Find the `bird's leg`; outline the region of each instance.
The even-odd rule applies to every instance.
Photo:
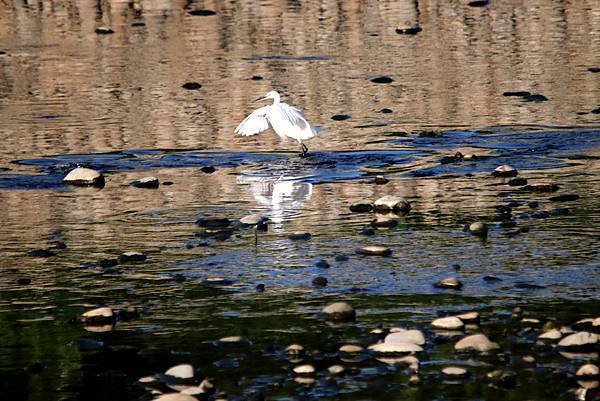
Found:
[[[308,149],[304,143],[300,141],[302,153],[299,155],[302,157],[306,157],[307,153],[308,153]]]

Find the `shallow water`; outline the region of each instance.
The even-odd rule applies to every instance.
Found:
[[[0,3],[0,242],[0,391],[16,399],[74,399],[115,400],[148,397],[136,380],[190,361],[233,398],[268,399],[387,399],[391,393],[402,399],[572,399],[570,373],[580,364],[554,353],[537,353],[537,369],[507,363],[533,351],[533,335],[510,321],[511,310],[519,304],[530,316],[564,325],[600,313],[600,211],[600,122],[596,113],[600,96],[599,74],[588,69],[600,66],[600,16],[595,2],[494,2],[483,8],[468,7],[464,2],[388,2],[144,2]],[[505,355],[487,362],[514,367],[519,376],[519,386],[497,390],[480,380],[489,367],[476,365],[474,377],[457,387],[438,378],[441,365],[476,363],[454,356],[448,341],[428,346],[422,373],[423,386],[409,386],[406,371],[370,358],[358,363],[344,362],[351,373],[332,384],[321,372],[339,360],[335,352],[344,342],[374,343],[371,328],[399,324],[423,328],[439,313],[476,309],[482,312],[482,329],[502,346]],[[326,132],[309,143],[311,157],[299,159],[297,144],[281,141],[272,132],[249,138],[234,137],[233,128],[254,106],[251,100],[275,88]],[[390,193],[410,200],[411,212],[397,217],[398,226],[361,235],[375,217],[373,213],[351,213],[350,204],[371,201]],[[194,222],[204,216],[221,216],[236,220],[252,212],[272,218],[267,233],[237,228],[229,238],[208,237]],[[95,305],[137,309],[141,314],[101,334],[68,321]],[[294,342],[305,344],[319,373],[313,386],[295,382],[282,348]],[[357,324],[330,327],[314,315],[332,300],[347,300],[359,311]],[[78,164],[100,170],[107,176],[104,189],[70,187],[61,182],[66,173]],[[516,167],[529,184],[559,184],[554,193],[529,192],[489,173],[503,163]],[[148,261],[105,268],[98,263],[127,251],[145,252]],[[391,258],[357,256],[355,248],[380,243],[393,249]],[[252,340],[251,346],[231,349],[214,346],[213,340],[229,335],[242,335]],[[485,241],[466,233],[463,226],[478,219],[491,226]],[[434,289],[433,282],[453,274],[465,284],[460,291]],[[130,187],[130,181],[150,175],[160,178],[161,186],[155,190]],[[502,92],[521,90],[545,95],[548,101],[529,102]],[[395,29],[414,18],[424,30],[415,35],[396,35]],[[503,227],[496,207],[510,205],[515,227]],[[57,255],[46,258],[27,257],[28,250],[49,247]],[[311,240],[295,242],[287,237],[294,232],[311,232]],[[214,9],[216,16],[194,16],[186,11],[197,8]],[[457,152],[476,155],[476,159],[446,163]],[[116,33],[97,36],[95,26],[109,24]],[[549,198],[566,194],[580,195],[575,201],[557,202]],[[395,79],[388,85],[368,81],[380,74]],[[184,90],[181,85],[194,80],[203,84],[199,90]],[[311,285],[317,275],[329,279],[326,288]],[[207,285],[209,276],[228,279],[222,286]],[[372,183],[376,174],[391,179],[385,186]],[[330,119],[336,113],[352,116],[343,122]],[[205,165],[217,168],[211,175],[200,171]],[[323,258],[331,267],[317,267]]]

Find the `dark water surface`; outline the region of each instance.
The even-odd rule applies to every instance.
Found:
[[[127,400],[151,397],[136,381],[180,363],[191,363],[233,399],[307,400],[311,399],[502,400],[575,399],[573,373],[582,362],[533,345],[543,323],[571,324],[583,317],[600,317],[600,73],[589,70],[600,66],[600,8],[596,1],[493,1],[486,7],[468,7],[467,2],[391,1],[252,1],[4,2],[0,2],[0,399],[22,400]],[[253,107],[252,100],[274,88],[326,131],[308,144],[311,156],[300,159],[296,143],[282,142],[271,131],[254,137],[235,137],[232,130]],[[369,356],[359,361],[340,360],[337,347],[350,341],[368,346],[376,341],[370,329],[400,324],[423,329],[428,337],[419,386],[409,386],[407,371]],[[453,354],[451,343],[432,334],[427,324],[439,313],[477,309],[482,315],[481,329],[502,346],[502,356],[469,359]],[[391,194],[407,198],[413,206],[409,214],[395,217],[399,225],[364,235],[375,214],[350,212],[349,206]],[[200,217],[221,216],[234,220],[258,212],[272,219],[267,233],[237,228],[231,236],[208,236],[194,223]],[[69,321],[99,304],[138,312],[102,333]],[[318,372],[312,385],[296,381],[283,348],[292,343],[303,343]],[[337,300],[349,301],[359,313],[356,323],[336,327],[314,317],[325,304]],[[68,187],[61,179],[78,164],[102,171],[107,179],[104,189]],[[489,174],[502,163],[516,167],[529,184],[559,184],[553,193],[532,192]],[[482,379],[495,366],[509,367],[518,374],[518,385],[499,387]],[[457,385],[441,379],[441,368],[450,364],[469,366],[471,378]],[[146,253],[147,261],[103,267],[99,260],[113,259],[128,250]],[[355,248],[377,244],[389,246],[394,253],[388,258],[357,256]],[[542,322],[531,330],[510,317],[517,305]],[[466,233],[463,226],[477,220],[489,223],[489,237],[483,240]],[[433,282],[454,275],[465,285],[458,291],[434,289]],[[241,347],[221,347],[214,340],[240,334],[253,342]],[[162,182],[158,189],[133,188],[129,182],[152,174]],[[333,381],[325,373],[331,364],[343,363],[349,373]],[[532,354],[537,358],[536,368],[520,365],[519,357]],[[294,232],[311,232],[311,240],[297,242],[287,237]],[[414,36],[395,33],[415,23],[423,29]],[[54,257],[31,257],[27,251],[50,248]],[[504,96],[508,91],[525,91],[547,97]],[[329,279],[326,288],[311,285],[317,275]],[[579,198],[561,203],[550,198],[573,194]],[[372,183],[377,174],[391,179],[385,186]],[[101,24],[112,27],[114,34],[94,33]],[[378,85],[371,78],[389,76],[394,82]],[[196,91],[181,88],[188,81],[202,84]],[[191,15],[200,8],[217,12],[211,16]],[[227,279],[217,286],[206,284],[210,277]],[[451,161],[456,152],[476,158]],[[340,122],[330,118],[338,113],[351,116]],[[510,217],[497,212],[509,205]],[[200,170],[214,165],[212,175]],[[323,258],[330,267],[317,267]]]

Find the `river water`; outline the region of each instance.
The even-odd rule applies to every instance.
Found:
[[[288,362],[277,349],[298,341],[316,351],[309,360],[325,371],[338,344],[352,340],[368,344],[371,328],[396,324],[426,328],[433,316],[450,311],[479,310],[485,330],[513,357],[532,352],[530,339],[514,343],[504,327],[516,305],[541,320],[565,324],[600,315],[600,113],[600,8],[596,1],[493,1],[485,7],[469,7],[466,1],[82,1],[6,1],[0,3],[0,391],[17,400],[125,400],[149,397],[136,380],[179,363],[193,363],[233,399],[387,399],[392,393],[403,399],[570,399],[568,372],[578,366],[555,354],[544,356],[546,365],[534,371],[512,366],[524,380],[517,387],[498,391],[475,379],[457,387],[437,380],[439,368],[455,359],[450,348],[429,348],[422,387],[408,386],[406,374],[369,358],[333,386],[326,380],[309,385],[293,381]],[[268,132],[252,137],[237,137],[232,130],[256,105],[251,101],[274,88],[325,132],[307,143],[311,156],[300,159],[298,145]],[[350,212],[352,203],[373,201],[384,195],[403,196],[412,203],[411,212],[396,218],[396,227],[367,232],[374,214]],[[195,223],[198,218],[216,216],[235,220],[256,212],[272,219],[267,232],[240,229],[225,238],[208,237]],[[105,332],[89,331],[70,320],[99,304],[141,313]],[[315,319],[315,313],[334,299],[350,302],[357,310],[358,322],[341,328]],[[107,178],[104,189],[68,187],[61,180],[77,164],[102,171]],[[553,193],[532,192],[489,174],[502,163],[516,167],[529,184],[558,184]],[[223,350],[211,342],[227,335],[243,335],[253,342],[247,349]],[[144,252],[147,261],[104,268],[99,261],[116,258],[125,251]],[[386,258],[357,256],[354,249],[379,243],[394,251]],[[463,227],[479,219],[491,227],[486,240],[471,236]],[[446,276],[456,276],[464,285],[460,291],[437,289],[431,284]],[[158,189],[133,188],[130,181],[151,175],[162,181]],[[50,248],[55,256],[40,258],[26,255],[31,249]],[[416,25],[423,29],[415,35],[398,34],[396,30]],[[458,152],[477,156],[470,160],[443,159]],[[293,232],[310,232],[310,240],[289,240]],[[325,288],[311,285],[317,275],[328,279]],[[372,183],[378,174],[391,180],[383,186]],[[579,195],[564,203],[550,198],[562,195]],[[199,90],[182,88],[189,81],[201,83]],[[207,285],[210,277],[223,278],[222,285]],[[113,34],[95,33],[100,26],[111,27]],[[374,83],[373,77],[391,77],[390,83]],[[504,96],[522,90],[536,96]],[[499,216],[498,208],[511,207],[510,215]],[[217,169],[211,174],[200,170],[208,165]]]

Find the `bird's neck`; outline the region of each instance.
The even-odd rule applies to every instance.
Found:
[[[273,98],[273,105],[279,104],[280,102],[280,98],[279,94],[275,93],[274,97]]]

